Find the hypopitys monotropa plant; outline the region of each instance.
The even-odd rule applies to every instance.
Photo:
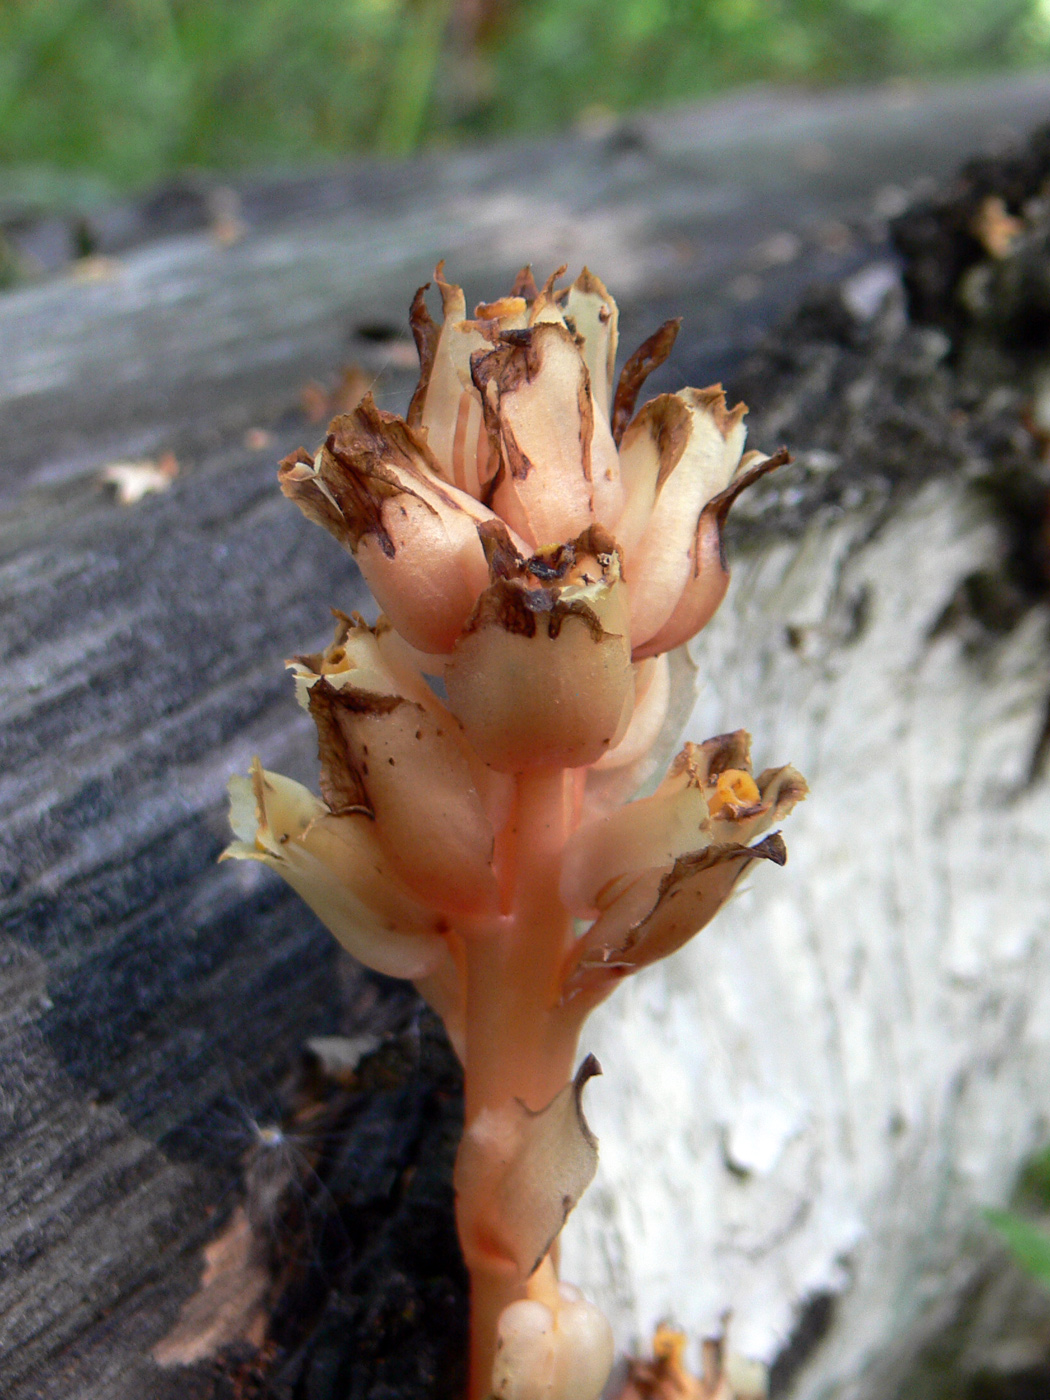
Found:
[[[634,412],[643,380],[670,352],[678,322],[667,323],[628,360],[614,388],[618,308],[600,281],[585,270],[568,289],[537,288],[526,268],[508,296],[466,317],[463,293],[437,269],[444,320],[434,323],[421,288],[410,311],[422,372],[405,419],[380,410],[370,397],[332,423],[318,452],[296,452],[281,464],[280,489],[353,553],[383,612],[375,626],[340,613],[333,644],[293,662],[297,692],[319,731],[321,797],[259,766],[231,783],[233,842],[225,855],[263,861],[286,878],[354,956],[379,972],[411,980],[442,1018],[465,1069],[465,1128],[455,1171],[459,1235],[471,1278],[471,1400],[594,1400],[614,1359],[609,1326],[598,1310],[556,1277],[556,1236],[596,1169],[596,1145],[580,1109],[581,1088],[598,1067],[590,1056],[574,1071],[582,1022],[624,977],[678,949],[711,919],[754,860],[785,861],[780,834],[765,834],[806,792],[802,778],[788,766],[752,776],[746,732],[685,745],[652,795],[630,799],[650,770],[670,701],[669,657],[713,617],[729,582],[721,535],[730,506],[742,490],[787,458],[744,452],[743,405],[728,409],[720,386],[661,395]]]

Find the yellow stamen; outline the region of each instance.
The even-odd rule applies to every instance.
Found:
[[[743,770],[726,769],[718,777],[714,794],[708,800],[709,810],[712,816],[717,815],[726,809],[732,810],[749,807],[760,801],[760,792],[751,775]]]

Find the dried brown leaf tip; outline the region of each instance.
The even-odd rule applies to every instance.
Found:
[[[777,828],[806,790],[789,766],[752,773],[749,738],[743,730],[684,747],[650,797],[630,798],[659,769],[671,698],[670,653],[711,622],[730,582],[722,529],[738,494],[787,458],[745,451],[745,405],[729,405],[720,384],[661,395],[635,410],[645,377],[669,355],[679,323],[669,321],[628,360],[616,383],[618,309],[606,286],[588,268],[566,286],[560,268],[540,287],[525,268],[507,295],[478,304],[469,318],[464,291],[435,269],[440,320],[420,288],[409,313],[421,371],[406,419],[379,409],[369,394],[333,419],[318,452],[294,452],[280,465],[280,489],[353,555],[382,612],[375,625],[338,613],[334,641],[289,663],[318,735],[321,797],[260,767],[230,784],[235,841],[226,855],[265,863],[301,893],[347,949],[373,969],[410,979],[441,1015],[465,1067],[465,1129],[456,1172],[458,1224],[472,1280],[473,1334],[469,1400],[598,1400],[613,1361],[613,1336],[601,1312],[556,1277],[556,1236],[594,1171],[597,1147],[579,1109],[590,1058],[573,1077],[584,1017],[623,977],[675,952],[710,922],[752,865],[783,865],[786,849]],[[635,1381],[661,1400],[728,1400],[716,1383],[690,1381],[672,1349]]]
[[[661,1324],[654,1335],[651,1360],[630,1360],[627,1381],[615,1400],[764,1400],[767,1392],[765,1368],[728,1354],[724,1338],[706,1338],[701,1345],[701,1376],[691,1375],[685,1363],[686,1335]]]

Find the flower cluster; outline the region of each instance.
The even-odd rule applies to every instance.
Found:
[[[432,320],[421,288],[410,312],[422,370],[406,419],[380,410],[369,395],[353,413],[335,418],[317,453],[296,452],[281,464],[280,489],[353,554],[382,611],[374,627],[339,612],[332,645],[292,662],[298,696],[318,727],[321,797],[260,767],[232,784],[233,857],[261,860],[282,874],[356,958],[379,971],[412,980],[443,1018],[465,1068],[466,1126],[456,1174],[459,1229],[473,1285],[472,1396],[594,1400],[611,1364],[611,1340],[601,1315],[554,1276],[550,1250],[565,1217],[594,1172],[595,1146],[579,1107],[591,1060],[572,1076],[583,1017],[623,976],[676,950],[711,919],[753,860],[785,861],[779,834],[764,836],[806,791],[791,767],[751,775],[748,735],[738,732],[684,748],[652,796],[626,801],[650,769],[673,690],[668,656],[710,621],[729,584],[722,536],[730,506],[744,488],[787,458],[744,452],[744,406],[728,408],[720,386],[657,396],[635,412],[644,378],[669,355],[678,324],[669,321],[631,357],[616,380],[617,307],[600,281],[586,270],[566,289],[538,288],[526,268],[508,296],[466,315],[464,293],[436,271],[443,321]]]

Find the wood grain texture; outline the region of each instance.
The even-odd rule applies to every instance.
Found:
[[[440,255],[478,296],[491,295],[520,262],[592,264],[621,298],[627,349],[669,315],[683,313],[687,327],[656,388],[723,377],[737,365],[773,315],[807,279],[871,260],[866,236],[841,247],[826,232],[840,219],[870,220],[873,190],[945,173],[1008,123],[1021,133],[1050,104],[1050,81],[1042,76],[914,94],[861,93],[821,100],[761,93],[637,122],[610,136],[480,150],[246,191],[249,236],[230,249],[194,234],[126,251],[113,279],[87,286],[60,279],[0,299],[0,626],[4,663],[0,685],[0,1018],[0,1389],[13,1400],[191,1396],[189,1381],[157,1372],[148,1355],[197,1281],[200,1245],[274,1074],[305,1037],[339,1028],[368,995],[300,904],[263,876],[213,864],[224,838],[222,787],[257,751],[268,766],[309,778],[314,742],[285,682],[282,658],[321,642],[328,606],[358,607],[363,597],[353,565],[277,495],[273,462],[316,434],[296,411],[301,384],[354,358],[378,374],[381,401],[403,408],[410,380],[393,350],[355,334],[362,325],[404,325],[406,302]],[[108,460],[171,448],[182,466],[171,491],[123,509],[96,482]],[[250,425],[272,431],[266,451],[242,445]]]

